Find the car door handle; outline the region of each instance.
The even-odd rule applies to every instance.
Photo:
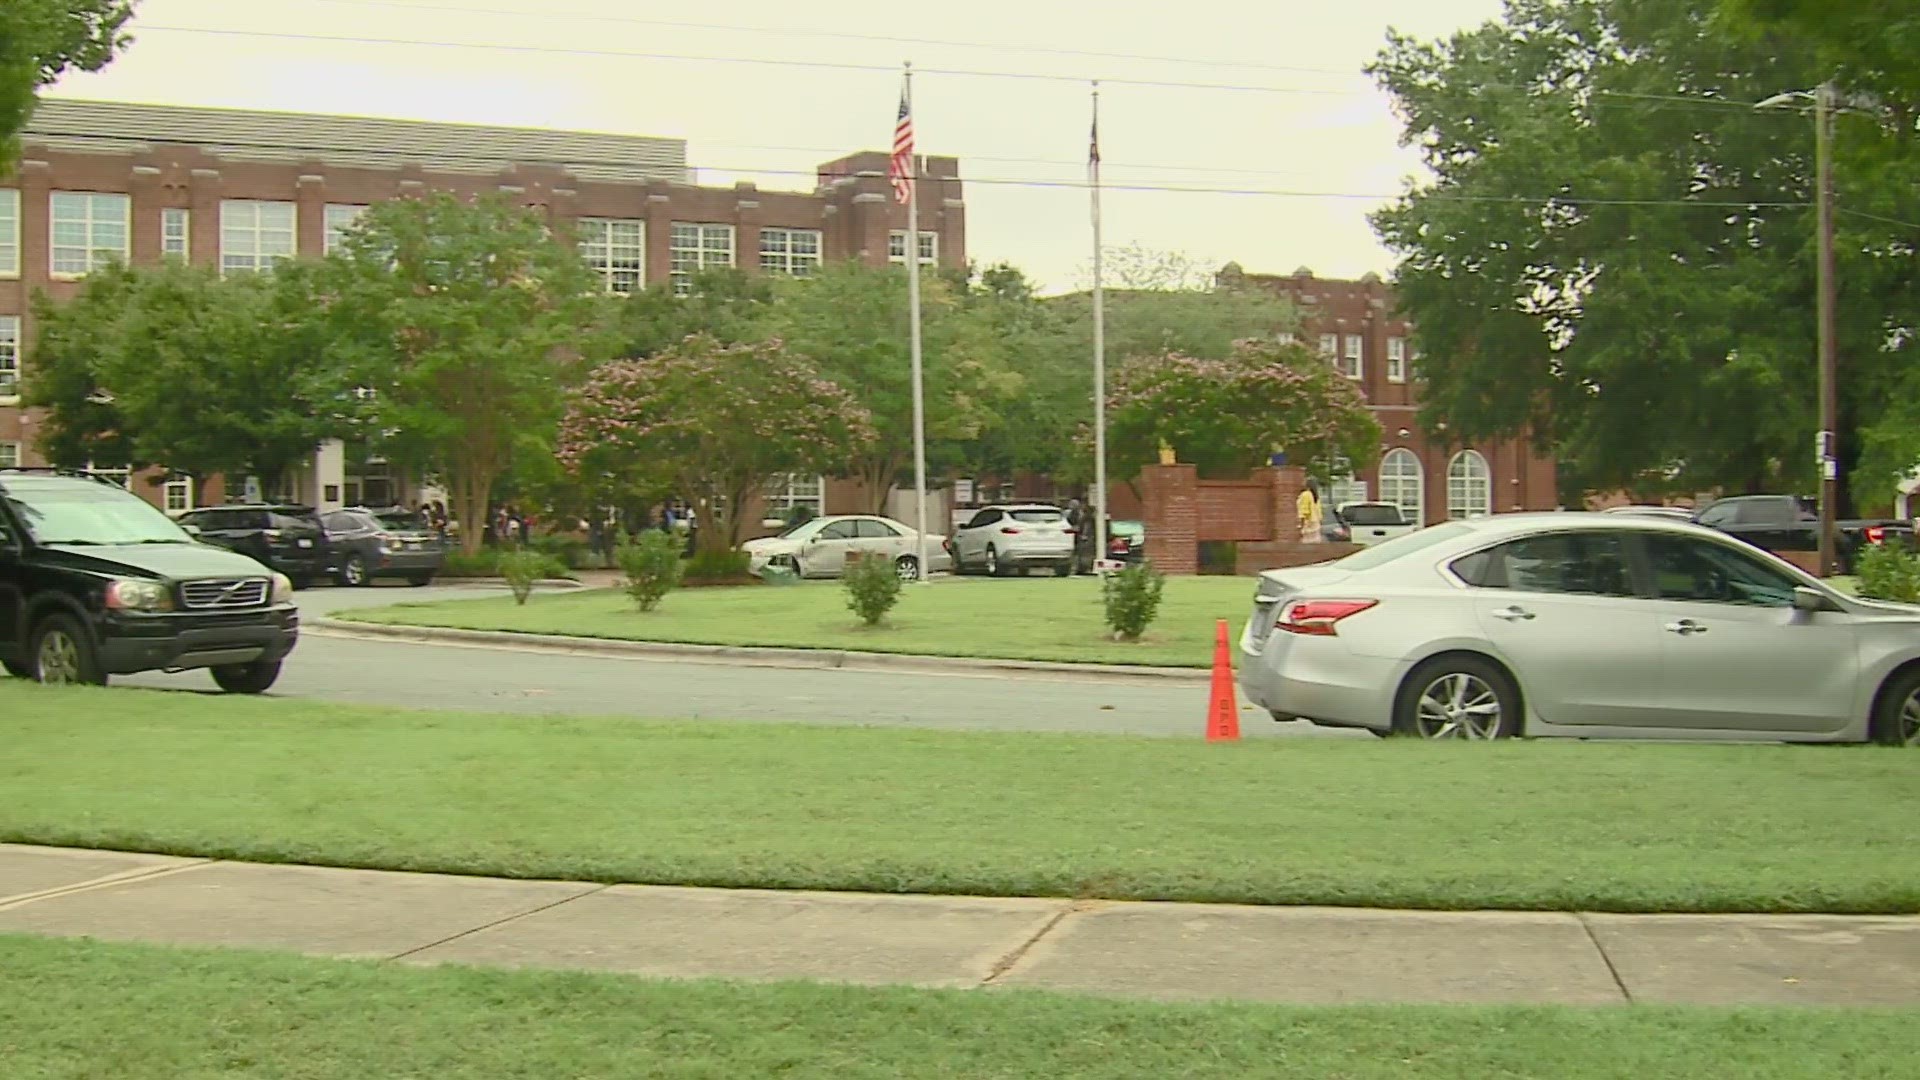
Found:
[[[1525,610],[1517,606],[1510,606],[1505,608],[1497,609],[1490,613],[1493,617],[1512,622],[1531,620],[1535,618],[1534,613]]]
[[[1707,632],[1708,628],[1690,619],[1683,619],[1664,625],[1666,631],[1684,636]]]

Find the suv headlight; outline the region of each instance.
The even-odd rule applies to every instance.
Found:
[[[287,576],[277,572],[272,575],[271,597],[270,604],[292,603],[294,599],[295,590],[292,580]]]
[[[107,608],[118,610],[156,612],[171,611],[173,607],[171,592],[164,584],[152,581],[128,579],[117,579],[108,584],[105,598]]]

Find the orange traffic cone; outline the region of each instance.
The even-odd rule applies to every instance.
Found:
[[[1208,741],[1236,741],[1240,738],[1237,696],[1229,647],[1229,633],[1227,620],[1218,620],[1206,735]]]

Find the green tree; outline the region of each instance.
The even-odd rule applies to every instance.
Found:
[[[875,436],[869,412],[848,391],[824,377],[815,365],[777,341],[730,345],[707,335],[696,335],[650,356],[603,363],[571,394],[560,431],[556,458],[574,475],[609,482],[629,490],[658,490],[707,501],[698,540],[702,550],[732,550],[741,541],[741,512],[778,474],[834,472],[866,450]]]
[[[812,358],[826,378],[852,391],[871,414],[879,437],[847,464],[849,472],[865,482],[874,512],[882,510],[889,488],[912,469],[912,391],[909,334],[909,296],[901,267],[876,268],[848,262],[823,267],[811,277],[784,281],[769,330],[797,354]],[[1021,380],[1008,367],[1001,342],[944,276],[922,275],[923,379],[930,476],[943,471],[989,424],[994,403],[1017,391]]]
[[[1286,451],[1291,462],[1325,475],[1342,459],[1356,469],[1370,467],[1377,455],[1382,433],[1356,384],[1335,372],[1323,357],[1302,345],[1247,339],[1223,359],[1204,359],[1177,352],[1135,359],[1122,366],[1109,405],[1109,456],[1114,475],[1129,478],[1156,459],[1160,447],[1167,444],[1208,478],[1235,478],[1267,462],[1273,451]]]
[[[1755,110],[1751,103],[1818,80],[1806,57],[1727,34],[1694,0],[1511,0],[1502,19],[1432,42],[1395,34],[1371,69],[1407,121],[1403,141],[1418,148],[1435,178],[1374,216],[1375,227],[1400,258],[1397,281],[1402,309],[1416,325],[1427,429],[1456,442],[1531,434],[1549,444],[1591,488],[1776,489],[1811,484],[1815,348],[1811,124],[1793,114]],[[1905,289],[1892,228],[1860,220],[1842,237],[1843,352],[1852,372],[1841,403],[1847,431],[1865,426],[1891,391],[1896,367],[1886,316]]]
[[[705,269],[694,275],[687,295],[676,294],[672,282],[661,282],[616,301],[612,328],[618,356],[646,356],[677,345],[693,334],[708,334],[727,344],[764,340],[776,299],[775,280],[763,274],[751,274],[736,268]]]
[[[132,40],[123,32],[134,11],[134,0],[7,0],[0,18],[0,176],[11,169],[17,153],[17,136],[30,117],[40,89],[55,82],[66,70],[98,71]]]
[[[339,403],[342,377],[326,365],[311,284],[313,268],[292,263],[271,274],[221,277],[213,268],[171,264],[137,269],[114,267],[91,276],[75,303],[40,306],[42,339],[30,401],[51,411],[44,451],[61,464],[77,465],[89,460],[161,466],[199,480],[215,474],[259,476],[271,490],[323,440],[342,434],[349,420]]]
[[[610,345],[598,283],[572,246],[552,235],[541,215],[492,195],[469,202],[443,192],[422,198],[389,201],[371,207],[323,275],[336,341],[361,385],[373,391],[372,407],[389,456],[446,477],[468,553],[477,552],[494,484],[519,458],[552,453],[553,434],[564,407],[565,386]]]
[[[1907,0],[1719,0],[1723,23],[1731,32],[1802,52],[1810,45],[1816,50],[1817,64],[1847,89],[1878,93],[1910,110],[1920,105],[1920,9]]]

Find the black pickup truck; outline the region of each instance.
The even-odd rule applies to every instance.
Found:
[[[1719,499],[1698,512],[1691,520],[1772,552],[1810,552],[1818,550],[1818,506],[1814,500],[1794,495],[1745,495]],[[1912,548],[1914,539],[1913,524],[1892,519],[1864,519],[1838,521],[1836,555],[1841,573],[1851,573],[1858,552],[1870,545],[1890,543]]]

